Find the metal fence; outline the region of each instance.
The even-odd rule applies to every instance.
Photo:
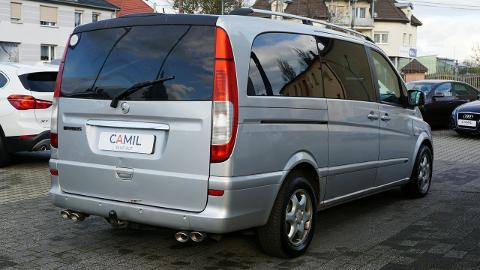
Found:
[[[439,73],[435,74],[430,74],[426,75],[426,79],[450,80],[462,81],[467,83],[477,88],[478,89],[480,89],[480,74],[472,75],[464,75],[444,74]]]

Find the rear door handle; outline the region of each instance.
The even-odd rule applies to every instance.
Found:
[[[370,113],[367,117],[368,119],[373,120],[377,120],[379,119],[378,114],[377,116],[374,112],[370,112]]]
[[[383,121],[390,121],[391,119],[387,113],[385,114],[381,117],[382,122]]]
[[[117,177],[124,180],[129,180],[133,178],[133,176],[134,170],[130,168],[117,167],[115,170]]]

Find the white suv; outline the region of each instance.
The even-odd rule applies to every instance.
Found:
[[[57,66],[31,66],[9,63],[0,63],[0,167],[8,164],[12,153],[22,151],[34,151],[45,150],[50,147],[49,136],[51,109],[54,89],[58,68]]]

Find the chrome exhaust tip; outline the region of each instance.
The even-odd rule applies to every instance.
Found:
[[[84,220],[86,216],[85,215],[81,213],[73,212],[72,214],[71,212],[70,218],[72,221],[79,222]]]
[[[68,220],[69,218],[70,220],[71,214],[72,214],[70,210],[62,210],[60,213],[60,214],[62,217],[63,218]]]
[[[183,243],[185,243],[189,241],[190,239],[188,232],[180,231],[175,234],[175,238],[178,242]]]
[[[201,232],[191,232],[190,235],[190,239],[195,242],[201,242],[205,240],[207,235],[205,233]]]

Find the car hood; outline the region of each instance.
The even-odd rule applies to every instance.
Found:
[[[475,101],[471,102],[462,105],[458,108],[457,112],[469,112],[480,113],[480,100]]]

